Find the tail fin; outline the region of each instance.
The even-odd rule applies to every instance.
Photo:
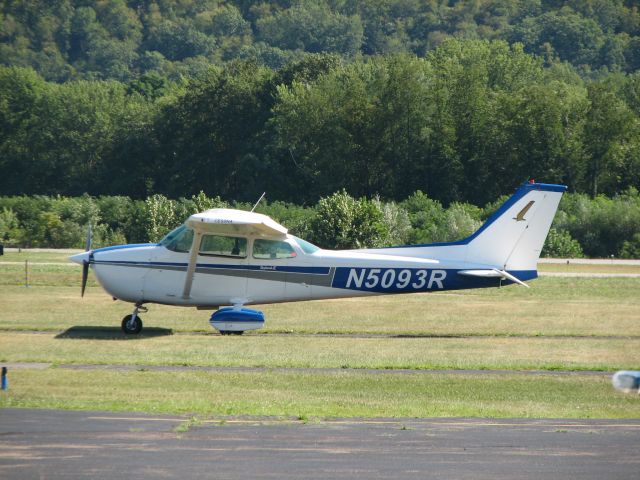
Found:
[[[465,262],[481,263],[497,267],[502,270],[536,270],[539,257],[563,193],[567,187],[562,185],[528,183],[523,185],[484,223],[480,229],[462,242],[466,243]]]
[[[568,187],[561,185],[534,183],[525,183],[474,233],[465,239],[454,242],[419,245],[370,250],[369,252],[425,258],[431,258],[443,261],[466,263],[488,267],[502,271],[535,271],[540,254],[563,193]]]

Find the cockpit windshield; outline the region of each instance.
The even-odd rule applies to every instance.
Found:
[[[320,250],[320,248],[306,241],[295,236],[292,236],[293,238],[304,252],[306,254],[312,254]]]
[[[160,242],[160,244],[169,250],[177,252],[189,252],[193,241],[193,230],[188,229],[187,226],[183,224],[166,235]]]

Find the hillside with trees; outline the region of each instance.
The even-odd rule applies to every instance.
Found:
[[[527,53],[540,55],[546,63],[568,62],[586,74],[599,71],[632,72],[640,68],[640,14],[635,0],[483,0],[467,1],[445,0],[240,0],[182,0],[178,2],[163,0],[64,0],[44,1],[6,0],[0,7],[0,57],[2,64],[35,68],[46,80],[58,82],[77,79],[111,79],[127,82],[151,71],[164,77],[192,76],[205,71],[210,64],[219,64],[236,59],[250,59],[272,68],[280,68],[292,60],[299,60],[307,53],[333,53],[345,58],[406,53],[421,57],[451,38],[498,40],[521,43]]]

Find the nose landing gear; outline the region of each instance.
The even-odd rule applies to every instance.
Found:
[[[143,325],[142,320],[138,315],[139,311],[147,313],[148,309],[140,304],[136,304],[133,313],[124,317],[121,324],[123,332],[126,334],[139,334],[142,329]]]

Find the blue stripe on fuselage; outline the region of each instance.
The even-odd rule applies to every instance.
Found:
[[[200,269],[227,269],[257,271],[272,271],[288,273],[302,273],[326,275],[330,273],[330,267],[302,267],[278,265],[256,265],[234,264],[219,264],[197,263],[196,267]],[[98,265],[145,266],[160,268],[163,267],[170,267],[174,268],[179,267],[187,268],[188,263],[172,262],[158,262],[136,261],[102,260],[94,259],[91,263]]]

